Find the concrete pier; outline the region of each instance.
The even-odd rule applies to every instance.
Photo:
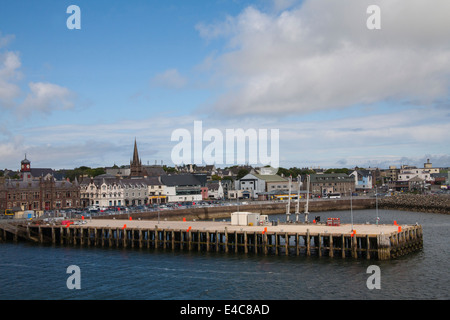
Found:
[[[10,224],[0,224],[0,241],[18,241],[18,238],[34,242],[76,246],[93,246],[129,248],[149,248],[167,250],[178,250],[235,253],[242,253],[307,256],[313,255],[321,257],[389,260],[423,249],[423,231],[421,225],[354,225],[353,232],[350,223],[337,226],[329,226],[322,224],[285,224],[261,226],[240,226],[232,225],[228,222],[192,221],[107,220],[101,219],[86,221],[81,225],[72,224],[68,227],[59,225],[14,224],[13,228]]]

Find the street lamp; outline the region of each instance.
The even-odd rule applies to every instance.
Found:
[[[378,199],[377,184],[376,186],[376,216],[377,214],[376,221],[377,226],[378,224],[379,219],[378,212]]]
[[[350,189],[350,196],[351,212],[351,219],[352,231],[352,233],[354,229],[353,228],[353,218],[352,203],[352,192],[350,187],[349,191]]]

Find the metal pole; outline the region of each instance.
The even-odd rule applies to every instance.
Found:
[[[350,196],[351,212],[351,219],[352,231],[352,233],[354,229],[353,228],[353,218],[352,203],[352,193],[351,189],[349,189],[350,191]]]
[[[379,215],[378,217],[378,200],[377,193],[378,195],[377,188],[377,184],[376,187],[376,215],[377,213],[376,222],[378,226]]]
[[[308,213],[309,207],[309,197],[310,181],[310,175],[307,175],[307,195],[305,209],[305,223],[309,222],[308,221],[308,217],[309,211]]]
[[[289,180],[288,197],[288,202],[286,214],[286,220],[289,221],[290,211],[290,201],[291,195],[290,197],[291,191],[291,184],[292,178],[290,175]]]
[[[299,174],[297,178],[298,180],[298,188],[297,197],[296,210],[295,215],[296,213],[296,222],[298,222],[299,210],[300,202],[299,198],[300,200],[300,191],[301,181],[301,177]]]

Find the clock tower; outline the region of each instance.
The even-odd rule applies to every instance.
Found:
[[[25,159],[21,161],[21,166],[20,175],[22,179],[30,179],[31,177],[31,173],[30,162],[26,157],[26,153],[25,155]]]

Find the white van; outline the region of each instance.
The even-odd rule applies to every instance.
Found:
[[[329,193],[328,196],[328,198],[333,199],[341,198],[341,194],[339,193]]]

